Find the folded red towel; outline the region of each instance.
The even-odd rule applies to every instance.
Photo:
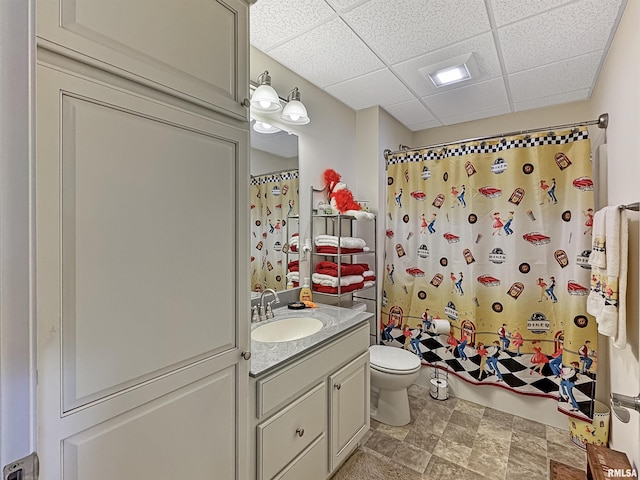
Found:
[[[337,254],[338,252],[338,247],[332,246],[316,246],[316,253]],[[364,251],[363,249],[359,248],[341,248],[340,251],[341,254],[351,254],[360,253]]]
[[[364,277],[364,281],[375,281],[376,277],[372,275],[373,276],[366,276]]]
[[[313,283],[313,290],[321,293],[338,294],[338,287],[330,287]],[[364,288],[364,282],[361,282],[341,287],[340,293],[346,293]]]
[[[328,261],[320,261],[316,266],[316,272],[322,274],[338,277],[338,266],[336,263]],[[354,275],[362,275],[365,270],[361,265],[357,264],[341,264],[340,267],[341,276]]]

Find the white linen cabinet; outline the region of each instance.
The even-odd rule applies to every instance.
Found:
[[[243,105],[248,89],[248,4],[239,0],[37,0],[37,23],[35,209],[38,400],[38,450],[42,479],[81,480],[207,478],[248,480],[248,354],[249,345],[248,198],[248,141],[247,110]]]

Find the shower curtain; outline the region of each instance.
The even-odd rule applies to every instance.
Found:
[[[427,363],[477,385],[491,384],[524,394],[557,398],[559,411],[584,420],[592,417],[597,363],[597,331],[595,320],[585,312],[591,274],[587,261],[591,246],[594,201],[589,135],[586,127],[559,132],[551,132],[452,145],[440,150],[401,151],[387,158],[387,210],[381,334],[382,342],[411,350]]]
[[[250,195],[251,217],[251,290],[259,293],[266,288],[272,288],[277,291],[286,289],[286,278],[289,252],[290,252],[287,235],[291,238],[297,231],[298,226],[297,217],[299,212],[298,199],[299,178],[298,170],[291,170],[265,174],[251,178]]]

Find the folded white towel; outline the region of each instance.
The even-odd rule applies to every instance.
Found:
[[[299,277],[300,279],[299,272],[290,272],[286,274],[287,280],[293,282],[298,282],[299,284]]]
[[[367,270],[361,275],[366,278],[367,277],[375,277],[375,272],[371,270]]]
[[[365,281],[364,284],[364,288],[369,288],[374,286],[375,284],[375,282],[373,281]]]
[[[354,284],[363,282],[364,278],[360,275],[352,275],[344,276],[340,278],[328,275],[316,273],[312,273],[312,283],[330,287],[347,286]]]
[[[320,246],[339,246],[343,248],[363,248],[366,246],[366,242],[362,239],[357,237],[339,237],[328,235],[318,235],[314,240],[315,245]]]
[[[289,239],[289,245],[299,245],[299,238],[298,236],[294,236]]]

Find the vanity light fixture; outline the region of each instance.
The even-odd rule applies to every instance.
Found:
[[[258,77],[258,85],[251,98],[251,107],[260,112],[278,112],[281,108],[280,99],[275,89],[271,85],[271,78],[267,70]]]
[[[264,134],[271,134],[276,133],[281,131],[280,129],[268,123],[258,120],[257,119],[254,123],[253,128],[255,131]]]
[[[294,87],[288,94],[288,101],[283,110],[281,116],[281,120],[288,124],[295,125],[307,125],[310,121],[306,108],[300,100],[300,93],[298,87]]]

